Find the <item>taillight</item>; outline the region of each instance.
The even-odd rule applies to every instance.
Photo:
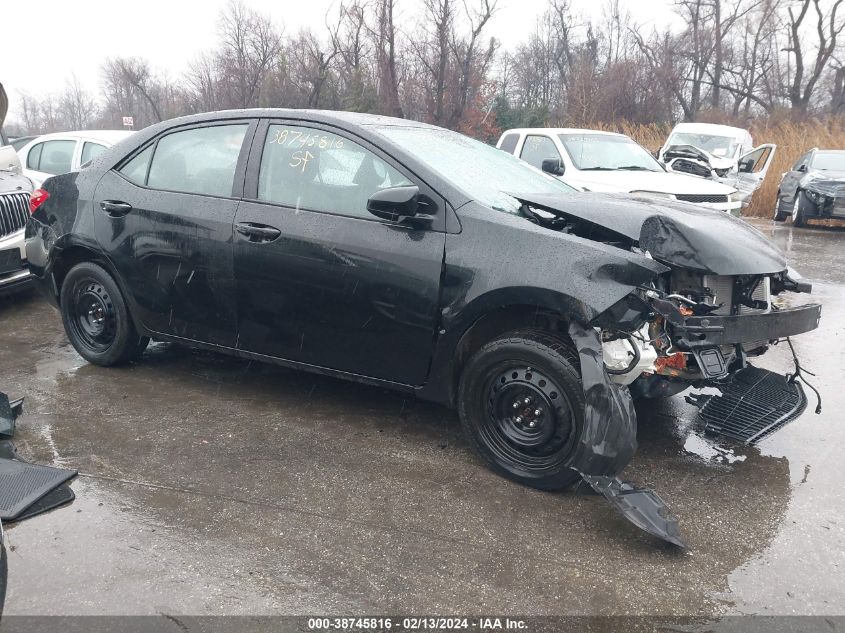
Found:
[[[45,190],[40,188],[35,190],[31,193],[30,198],[29,205],[31,215],[49,198],[49,193]]]

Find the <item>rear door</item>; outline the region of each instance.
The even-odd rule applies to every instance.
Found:
[[[775,155],[776,145],[772,144],[764,144],[741,156],[738,162],[738,169],[735,186],[746,198],[750,197],[759,187],[764,179]]]
[[[151,331],[202,342],[231,347],[236,339],[232,250],[232,225],[242,188],[247,148],[256,124],[247,120],[228,120],[177,128],[162,134],[104,176],[97,187],[94,206],[96,236],[128,289],[141,322]]]
[[[368,142],[334,128],[311,123],[278,120],[265,122],[256,135],[249,163],[245,196],[235,219],[235,270],[240,350],[412,385],[423,384],[427,375],[437,321],[440,283],[444,251],[445,202],[414,175]],[[436,217],[428,227],[382,221],[367,211],[367,199],[377,190],[411,184],[419,186],[429,213]]]

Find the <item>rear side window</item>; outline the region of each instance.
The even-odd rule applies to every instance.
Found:
[[[225,197],[231,196],[236,168],[248,123],[197,128],[169,134],[160,138],[154,149],[149,169],[145,170],[146,150],[124,166],[121,171],[129,179],[154,189]],[[146,171],[146,181],[139,178],[142,171]]]
[[[521,158],[538,169],[542,169],[542,161],[548,159],[556,159],[560,160],[560,155],[552,139],[546,136],[534,135],[530,135],[526,137],[521,153]]]
[[[512,133],[514,134],[508,134],[504,136],[500,144],[500,149],[509,153],[514,154],[517,144],[519,138],[518,134]]]
[[[83,165],[103,153],[107,148],[103,145],[91,142],[84,142],[80,164]]]
[[[145,185],[150,161],[153,151],[153,144],[141,152],[122,167],[119,171],[128,179],[138,185]]]
[[[35,145],[31,147],[27,155],[27,159],[26,168],[34,170],[39,170],[40,159],[44,144],[40,143]]]
[[[367,201],[372,194],[382,189],[410,185],[410,181],[373,153],[349,139],[321,130],[296,126],[270,125],[265,143],[259,175],[258,196],[260,200],[301,208],[374,220],[374,216],[367,211]]]

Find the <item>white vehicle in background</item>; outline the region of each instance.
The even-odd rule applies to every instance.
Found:
[[[700,123],[681,123],[675,127],[658,153],[658,159],[671,171],[710,179],[736,188],[740,193],[743,206],[747,205],[764,178],[774,157],[776,144],[764,144],[755,148],[750,133],[745,129],[723,125]]]
[[[35,138],[21,148],[18,153],[24,174],[32,180],[36,188],[41,186],[44,180],[52,176],[78,170],[83,165],[133,133],[132,131],[118,130],[92,130],[48,134]]]
[[[504,131],[496,146],[522,159],[539,169],[556,176],[569,185],[581,190],[610,193],[626,193],[691,203],[722,211],[738,214],[740,207],[739,196],[735,188],[687,175],[669,172],[644,148],[623,134],[583,129],[559,128],[525,128]]]

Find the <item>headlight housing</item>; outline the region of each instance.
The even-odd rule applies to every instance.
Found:
[[[734,191],[733,193],[729,194],[728,198],[730,203],[732,203],[741,202],[742,198],[741,193],[740,195],[739,191]]]

